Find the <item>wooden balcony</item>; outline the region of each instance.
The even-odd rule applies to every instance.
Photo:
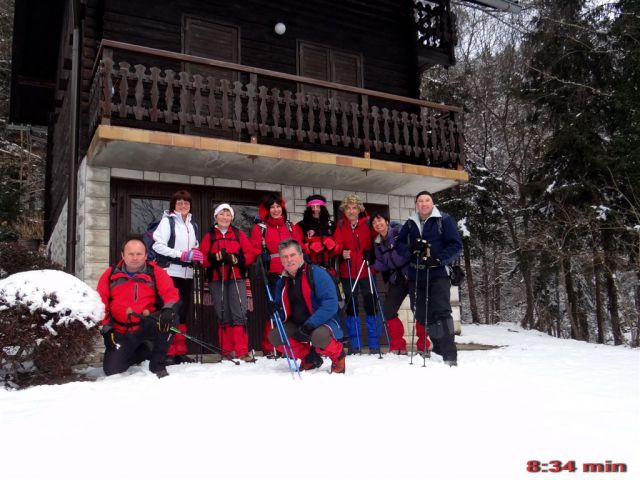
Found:
[[[461,108],[453,107],[289,74],[105,40],[101,45],[94,70],[89,105],[89,129],[91,141],[87,154],[92,164],[270,182],[321,186],[350,190],[403,194],[426,188],[436,191],[465,181]]]

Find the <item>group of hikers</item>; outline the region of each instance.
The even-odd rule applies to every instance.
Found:
[[[211,227],[200,240],[199,226],[192,220],[192,199],[189,191],[181,190],[172,195],[169,207],[153,231],[151,241],[136,237],[128,238],[122,246],[120,261],[102,274],[97,289],[105,305],[105,316],[100,326],[105,344],[103,367],[106,376],[123,372],[133,365],[149,359],[149,369],[160,378],[169,375],[165,366],[195,361],[187,355],[187,339],[199,341],[187,332],[187,318],[196,289],[205,291],[201,301],[214,306],[218,324],[218,352],[232,361],[256,362],[250,351],[247,330],[247,311],[254,309],[247,269],[255,262],[262,271],[268,299],[269,318],[264,324],[261,346],[265,358],[285,356],[290,360],[299,360],[299,371],[319,368],[327,356],[331,362],[330,373],[345,373],[345,355],[362,353],[363,342],[357,297],[363,297],[368,353],[380,354],[380,336],[384,331],[390,352],[407,355],[403,324],[397,313],[402,303],[409,295],[417,338],[416,351],[427,357],[432,349],[450,366],[458,365],[450,300],[449,269],[461,252],[462,244],[454,218],[435,207],[431,192],[421,191],[415,197],[416,211],[403,225],[392,223],[385,211],[367,214],[362,200],[356,194],[348,194],[339,205],[341,215],[335,222],[331,220],[325,196],[315,194],[307,197],[303,219],[295,225],[289,222],[285,200],[276,192],[263,198],[258,207],[258,215],[249,236],[233,225],[235,214],[233,207],[226,202],[216,206]],[[389,287],[383,303],[376,289],[375,272],[380,272]]]

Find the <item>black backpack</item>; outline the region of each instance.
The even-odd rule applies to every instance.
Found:
[[[183,262],[175,258],[166,256],[158,253],[153,248],[154,241],[153,236],[161,221],[161,220],[155,220],[148,225],[147,229],[143,235],[143,240],[147,248],[147,262],[154,262],[159,266],[166,269],[171,263],[186,266],[191,266],[191,264]],[[169,216],[170,230],[170,237],[167,246],[170,248],[174,248],[175,244],[175,219],[173,216]],[[196,239],[199,239],[199,226],[194,220],[191,223],[194,229]]]

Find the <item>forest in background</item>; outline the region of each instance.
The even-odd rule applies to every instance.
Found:
[[[561,337],[604,343],[639,345],[640,266],[640,1],[605,2],[532,0],[520,2],[525,8],[520,15],[489,14],[455,4],[458,27],[457,65],[448,69],[432,69],[425,74],[422,85],[425,98],[465,107],[466,167],[472,178],[469,183],[438,196],[437,203],[463,222],[470,235],[464,238],[464,263],[468,276],[463,288],[463,320],[476,323],[511,321]]]
[[[436,195],[436,203],[459,220],[465,230],[463,265],[468,273],[461,290],[463,321],[478,323],[511,321],[555,335],[593,342],[640,346],[640,1],[630,0],[613,2],[524,0],[522,14],[487,13],[452,1],[458,28],[457,64],[449,69],[434,68],[423,74],[423,98],[465,107],[466,166],[471,178],[470,183]],[[42,221],[46,138],[37,130],[8,125],[13,0],[0,0],[0,241],[42,237]]]

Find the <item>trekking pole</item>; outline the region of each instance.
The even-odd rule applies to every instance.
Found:
[[[414,293],[413,312],[413,320],[411,340],[410,365],[413,365],[414,348],[416,325],[417,302],[418,282],[418,277],[420,256],[420,252],[416,252],[416,273]]]
[[[382,307],[375,280],[369,264],[367,264],[369,272],[370,281],[370,285],[372,285],[372,293],[375,295],[377,303],[381,321],[382,323],[389,348],[390,348],[390,339]],[[382,359],[382,355],[380,351],[379,359]]]
[[[360,350],[361,355],[361,345],[359,331],[359,317],[356,309],[355,300],[353,296],[354,288],[351,272],[351,263],[349,258],[347,259],[347,265],[349,277],[349,282],[351,290],[351,294],[352,312],[354,317],[356,317],[356,337],[358,346],[358,350]],[[364,264],[364,258],[363,263],[358,274],[358,280]]]
[[[428,266],[426,269],[426,277],[425,300],[425,334],[424,343],[423,348],[424,346],[423,363],[423,367],[426,367],[426,359],[430,354],[427,349],[427,340],[428,332],[427,328],[428,320],[429,291],[429,287],[430,273]]]
[[[170,327],[170,331],[183,336],[187,339],[209,350],[214,353],[220,354],[223,360],[227,360],[231,362],[236,365],[240,365],[239,361],[232,358],[227,351],[221,348],[196,338],[188,334],[182,332],[178,329],[174,327]]]
[[[373,285],[374,281],[372,279],[372,275],[368,260],[364,259],[363,261],[366,262],[368,272],[368,276],[369,284],[371,295],[374,295],[374,290]],[[375,316],[375,309],[376,311],[375,300],[374,303],[374,315],[376,319],[374,323],[375,329],[374,334],[376,338],[379,338],[378,329],[378,325],[377,316]],[[378,346],[379,354],[379,359],[382,359],[382,355],[379,347]],[[378,312],[382,315],[382,311]]]
[[[192,268],[193,274],[193,294],[192,292],[193,304],[192,319],[194,328],[200,327],[201,337],[204,338],[204,323],[202,319],[203,286],[202,273],[202,268],[200,262],[194,263]],[[197,360],[201,363],[203,363],[203,356],[204,352],[201,344],[198,357],[197,355]]]
[[[299,378],[301,379],[300,371],[287,335],[277,310],[274,310],[273,314],[269,316],[272,320],[272,325],[275,324],[283,346],[283,350],[293,379],[295,379],[294,371],[291,364],[292,360]],[[268,299],[271,304],[275,304],[274,298],[269,287],[265,268],[261,259],[260,261],[260,268],[264,281]]]
[[[346,308],[351,301],[356,287],[360,279],[361,278],[356,278],[355,283],[354,281],[353,286],[350,287],[350,291],[349,296],[345,296],[345,300],[344,304],[342,308]],[[358,272],[358,277],[360,277],[360,275],[364,267],[364,262],[363,262]]]

